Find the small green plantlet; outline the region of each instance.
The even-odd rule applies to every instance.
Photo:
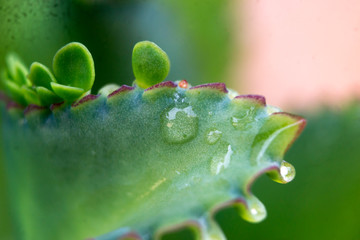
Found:
[[[52,91],[47,88],[40,86],[38,87],[36,87],[36,92],[41,101],[40,105],[45,106],[49,106],[54,103],[58,103],[62,101],[62,98],[58,96]],[[52,87],[51,88],[52,90]]]
[[[45,66],[40,63],[36,62],[34,62],[30,67],[30,72],[28,76],[28,77],[33,85],[35,86],[47,88],[47,89],[51,90],[51,82],[56,82],[55,78],[49,69]]]
[[[25,98],[25,95],[21,87],[16,84],[16,83],[9,79],[4,79],[3,81],[3,85],[6,90],[7,94],[15,101],[21,105],[25,106],[26,104],[27,106],[27,102]]]
[[[257,95],[240,95],[228,90],[223,83],[204,84],[192,87],[186,80],[162,82],[168,74],[170,64],[167,55],[154,43],[143,41],[134,47],[133,68],[136,80],[134,86],[106,85],[96,96],[89,93],[94,80],[94,67],[90,53],[80,43],[70,43],[58,51],[54,58],[54,75],[44,66],[34,62],[28,76],[32,84],[29,89],[37,89],[28,94],[29,100],[18,99],[22,94],[9,96],[21,105],[32,102],[24,109],[8,100],[3,112],[4,146],[14,214],[20,239],[31,240],[66,239],[70,240],[89,239],[103,240],[134,239],[201,239],[226,239],[214,218],[215,214],[230,206],[236,207],[240,215],[249,222],[261,222],[266,216],[266,209],[259,199],[252,194],[251,185],[260,174],[267,173],[275,182],[286,183],[294,179],[295,171],[292,165],[283,160],[284,152],[305,127],[305,119],[266,105],[264,97]],[[37,96],[43,106],[33,105]],[[12,80],[10,85],[20,86]]]
[[[80,97],[84,93],[90,90],[94,82],[95,78],[95,72],[94,63],[91,55],[87,48],[83,45],[79,43],[70,43],[59,50],[54,57],[53,64],[53,68],[57,83],[53,82],[52,81],[51,86],[56,94],[68,101],[73,101]]]
[[[107,84],[98,91],[98,94],[105,96],[107,96],[120,88],[120,86],[116,84]]]
[[[170,68],[170,62],[166,53],[159,47],[155,43],[147,41],[143,41],[136,44],[133,50],[132,58],[132,62],[133,70],[136,80],[136,84],[140,87],[145,89],[154,85],[164,80],[167,76],[169,72]]]
[[[52,82],[56,83],[56,79],[48,68],[40,63],[36,62],[34,62],[30,67],[30,72],[28,76],[29,79],[33,85],[36,90],[36,92],[40,101],[41,102],[37,105],[49,106],[53,103],[60,102],[63,100],[61,98],[56,95],[55,94],[52,89],[51,84]]]
[[[7,57],[7,68],[2,72],[3,85],[5,90],[12,99],[20,105],[25,106],[29,104],[33,104],[43,106],[50,106],[51,104],[63,102],[70,104],[79,98],[85,95],[91,90],[95,77],[94,63],[91,55],[85,46],[77,42],[73,42],[60,49],[55,55],[53,61],[54,74],[43,64],[36,62],[32,64],[29,72],[16,55],[12,54]]]

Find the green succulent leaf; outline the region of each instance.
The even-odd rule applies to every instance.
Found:
[[[41,105],[40,99],[39,98],[35,90],[26,86],[22,86],[21,90],[28,105],[29,104]]]
[[[261,194],[261,200],[266,202],[266,206],[269,211],[268,218],[260,224],[255,225],[246,223],[239,218],[236,209],[231,208],[218,214],[216,219],[220,222],[228,240],[245,239],[265,239],[269,240],[290,239],[294,240],[313,239],[359,239],[359,220],[360,207],[358,203],[360,194],[359,184],[360,180],[359,170],[360,142],[360,101],[355,101],[341,108],[334,108],[324,107],[315,112],[303,113],[307,116],[308,124],[305,130],[286,154],[286,159],[296,164],[297,177],[288,187],[278,186],[270,183],[265,177],[260,178],[254,185],[252,191]]]
[[[5,88],[4,83],[6,80],[10,80],[11,79],[6,68],[2,68],[4,69],[1,69],[0,74],[0,84],[1,90],[3,90],[4,92]]]
[[[56,53],[53,64],[56,79],[46,67],[38,63],[33,63],[29,76],[35,87],[13,81],[11,74],[4,82],[10,96],[24,105],[29,104],[22,113],[15,104],[13,112],[9,106],[4,118],[4,137],[11,194],[18,229],[22,230],[22,238],[28,240],[63,239],[76,240],[94,236],[97,240],[134,239],[171,239],[175,236],[188,240],[213,239],[226,239],[214,219],[215,214],[230,206],[235,207],[241,217],[250,222],[261,222],[266,216],[266,208],[252,193],[250,188],[254,180],[263,173],[267,173],[275,182],[288,183],[296,176],[293,166],[282,159],[287,148],[303,129],[306,121],[300,117],[282,112],[276,108],[267,106],[264,97],[256,95],[237,95],[236,91],[229,91],[223,83],[206,84],[193,87],[185,80],[160,82],[167,76],[170,65],[167,55],[155,43],[144,41],[135,45],[133,52],[133,67],[136,80],[134,86],[108,85],[101,89],[98,95],[91,95],[90,90],[94,81],[94,63],[88,50],[81,43],[70,43]]]
[[[29,80],[31,81],[34,86],[43,87],[48,88],[46,89],[50,90],[52,89],[50,84],[51,82],[55,82],[56,84],[56,79],[48,68],[40,63],[36,62],[34,62],[30,67],[30,72],[28,76]]]
[[[53,61],[53,68],[56,79],[58,83],[64,85],[75,88],[82,89],[86,91],[90,90],[94,82],[95,78],[95,73],[94,62],[91,54],[85,46],[80,43],[74,42],[68,44],[59,50],[55,55]]]
[[[7,151],[11,152],[12,169],[10,179],[14,178],[31,186],[29,192],[25,186],[12,185],[13,191],[20,197],[11,199],[22,214],[17,216],[19,225],[27,239],[45,240],[55,236],[59,239],[84,239],[92,236],[99,240],[138,239],[152,236],[156,239],[169,239],[174,234],[183,234],[191,240],[210,235],[214,239],[223,239],[223,235],[212,218],[213,214],[228,206],[237,206],[240,216],[251,222],[259,222],[266,217],[265,206],[250,192],[250,185],[260,173],[271,172],[279,179],[286,177],[280,171],[283,151],[296,136],[292,131],[281,131],[281,134],[273,135],[296,120],[299,126],[305,123],[303,119],[285,114],[275,114],[270,111],[262,97],[252,95],[231,97],[224,84],[208,84],[185,89],[172,82],[163,82],[145,90],[138,87],[123,86],[107,96],[88,95],[71,106],[47,113],[41,108],[32,108],[25,112],[26,116],[31,113],[27,121],[14,122],[6,118]],[[269,145],[259,160],[253,162],[251,156],[265,145]],[[60,89],[68,94],[69,87],[55,83],[51,83],[55,92]],[[19,144],[24,147],[21,153],[15,150]],[[271,150],[275,147],[281,149],[275,154]],[[232,117],[239,117],[235,125]],[[26,206],[24,199],[32,204]],[[21,169],[14,167],[21,164]],[[36,110],[39,114],[36,121]],[[82,88],[76,96],[82,93]]]
[[[41,87],[36,87],[36,91],[39,98],[41,102],[41,105],[45,106],[49,106],[54,103],[58,103],[64,100],[58,96],[53,92],[48,89],[48,88],[43,87],[39,86]]]
[[[17,85],[17,84],[10,80],[5,80],[3,81],[5,89],[7,93],[13,100],[22,105],[25,106],[27,105],[27,102],[24,96],[24,93],[22,88]]]
[[[100,94],[104,96],[107,96],[112,93],[116,90],[120,88],[120,86],[116,84],[107,84],[98,91],[98,94]]]
[[[25,85],[30,85],[28,78],[27,80],[28,70],[26,66],[25,66],[17,55],[13,53],[11,53],[7,55],[6,60],[6,64],[8,72],[9,77],[18,85],[20,86]]]
[[[136,80],[136,84],[142,88],[147,88],[152,86],[164,80],[167,76],[169,72],[170,68],[170,62],[168,57],[166,53],[158,46],[154,43],[149,41],[144,41],[137,43],[134,47],[132,57],[132,62],[133,70]]]
[[[63,99],[69,102],[73,102],[74,101],[84,94],[85,90],[80,88],[74,87],[69,86],[56,83],[52,82],[51,84],[52,90],[53,88],[54,93]]]
[[[260,130],[254,141],[253,146],[253,151],[252,160],[256,162],[260,160],[264,155],[266,151],[267,155],[273,159],[278,159],[278,161],[281,161],[284,154],[288,147],[297,136],[301,132],[304,127],[305,121],[304,123],[303,119],[293,115],[281,112],[277,112],[270,115],[270,116],[264,124]]]

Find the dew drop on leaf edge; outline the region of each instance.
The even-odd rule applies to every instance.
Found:
[[[242,213],[242,217],[246,220],[250,222],[255,222],[253,223],[259,222],[265,219],[267,214],[266,209],[262,202],[254,196],[252,195],[245,198],[246,200],[246,204],[247,206]]]
[[[284,182],[289,182],[293,180],[295,176],[296,172],[294,166],[291,164],[283,160],[280,165],[280,174]]]

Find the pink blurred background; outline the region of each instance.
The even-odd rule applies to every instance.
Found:
[[[238,25],[243,27],[238,30],[237,42],[246,47],[234,51],[242,51],[239,58],[234,60],[231,75],[239,84],[236,88],[241,93],[254,93],[266,95],[268,104],[280,106],[284,108],[313,109],[325,103],[340,106],[354,98],[360,96],[360,1],[356,0],[258,0],[250,1],[235,1],[237,6],[233,8],[236,12],[240,11],[244,14],[236,14]]]

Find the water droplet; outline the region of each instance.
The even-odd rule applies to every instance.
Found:
[[[243,209],[245,210],[241,212],[241,216],[246,220],[250,222],[259,222],[263,220],[266,216],[267,214],[266,209],[262,202],[254,196],[253,195],[249,195],[251,196],[246,197],[246,200],[247,208]]]
[[[227,145],[226,150],[227,151],[221,152],[221,151],[212,158],[211,163],[211,171],[213,175],[218,175],[222,170],[226,169],[230,165],[231,157],[233,153],[233,151],[231,147],[231,145]]]
[[[238,113],[234,116],[231,118],[231,122],[234,128],[239,130],[243,130],[246,129],[249,123],[253,122],[254,118],[254,113],[255,107],[251,107],[248,109]]]
[[[280,174],[284,182],[288,183],[289,182],[293,180],[295,176],[296,171],[295,170],[294,166],[289,163],[283,160],[280,166]]]
[[[274,181],[280,183],[287,183],[293,180],[296,172],[294,166],[287,162],[283,160],[280,165],[278,170],[276,170],[268,172],[268,176]]]
[[[175,107],[165,110],[162,115],[162,129],[164,137],[168,143],[183,143],[189,141],[195,137],[197,133],[198,127],[198,120],[197,116],[193,110],[191,106],[186,106],[188,107],[182,108]]]
[[[208,144],[212,145],[216,143],[221,137],[222,136],[222,132],[216,129],[214,129],[210,130],[207,134],[206,139]]]

